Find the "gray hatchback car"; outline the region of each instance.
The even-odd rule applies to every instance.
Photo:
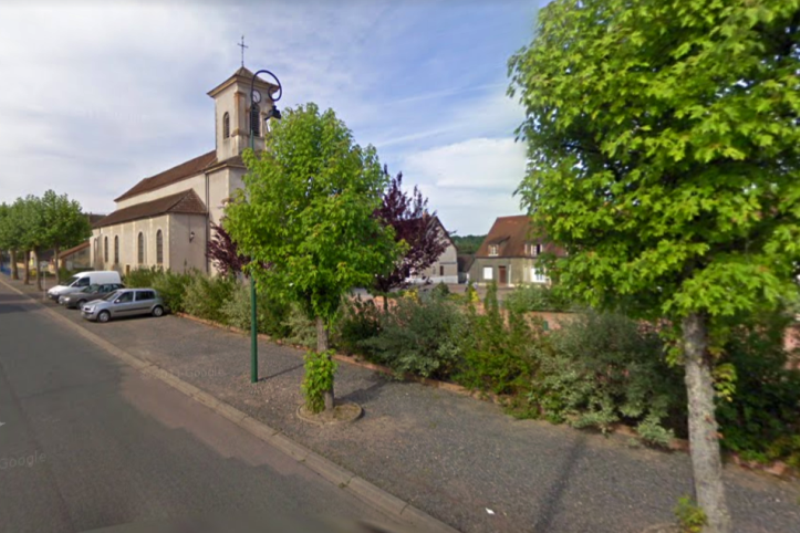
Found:
[[[166,307],[162,299],[154,289],[147,288],[123,289],[114,292],[102,299],[89,302],[81,308],[83,319],[97,321],[103,323],[107,322],[112,318],[150,314],[156,317],[162,316],[166,312]]]

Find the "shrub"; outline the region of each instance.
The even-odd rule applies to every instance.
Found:
[[[637,425],[642,438],[650,442],[666,445],[674,434],[666,425],[682,419],[680,415],[685,409],[686,404],[680,369],[668,367],[662,343],[655,332],[624,316],[587,311],[551,334],[552,350],[542,352],[541,373],[537,378],[538,396],[531,397],[535,401],[541,401],[552,417],[569,420],[575,427],[595,427],[604,431],[618,421]]]
[[[334,342],[341,350],[348,354],[358,354],[366,357],[370,356],[370,351],[362,342],[375,337],[381,332],[381,319],[382,315],[372,299],[364,301],[358,298],[352,301],[346,301],[343,306],[343,314],[336,331]]]
[[[184,311],[184,306],[183,302],[187,287],[193,276],[187,273],[175,273],[168,270],[166,271],[158,272],[152,279],[151,285],[159,294],[168,308],[173,312],[180,312]]]
[[[374,361],[388,366],[399,374],[410,373],[425,377],[448,378],[459,360],[461,339],[464,329],[464,321],[456,306],[431,292],[420,296],[414,292],[399,299],[391,311],[382,315],[379,334],[358,343]]]
[[[124,276],[123,277],[123,282],[127,288],[153,288],[153,281],[160,271],[156,266],[151,268],[140,268],[134,269]]]
[[[232,279],[223,277],[210,277],[196,273],[186,287],[183,303],[185,312],[197,317],[218,322],[225,323],[225,317],[222,311],[223,305],[231,299],[238,282]]]
[[[279,302],[272,298],[265,292],[257,292],[258,332],[267,334],[276,339],[284,338],[289,335],[289,329],[286,323],[288,312],[288,306]],[[223,304],[220,310],[226,324],[247,331],[251,329],[251,300],[249,285],[239,284],[232,293],[230,299]]]
[[[457,381],[468,387],[491,391],[498,394],[524,394],[530,391],[531,385],[538,367],[539,351],[545,348],[547,341],[544,335],[541,321],[529,321],[520,313],[515,310],[509,311],[507,320],[501,311],[497,299],[497,286],[493,284],[488,288],[484,303],[484,314],[478,314],[472,304],[468,306],[466,316],[467,328],[461,343],[463,347],[459,373],[456,377]]]
[[[308,348],[315,348],[317,343],[316,326],[315,321],[307,316],[297,303],[293,303],[289,308],[285,323],[284,324],[287,329],[286,341],[290,343]]]
[[[506,296],[504,302],[504,307],[509,310],[517,313],[538,312],[546,311],[555,312],[567,311],[571,307],[571,303],[557,286],[550,286],[539,284],[529,284],[520,286]]]
[[[305,366],[305,371],[303,381],[301,387],[305,397],[305,402],[307,409],[313,413],[318,413],[324,410],[324,392],[332,389],[334,382],[334,375],[337,368],[337,364],[332,358],[334,351],[330,350],[326,352],[320,352],[310,351],[304,356]]]
[[[721,444],[725,449],[740,453],[745,459],[762,461],[783,459],[796,468],[800,468],[800,372],[786,368],[787,359],[791,355],[784,350],[783,335],[789,323],[789,317],[775,315],[762,317],[734,330],[724,348],[723,360],[736,368],[735,389],[729,399],[717,398],[717,414],[723,436]]]

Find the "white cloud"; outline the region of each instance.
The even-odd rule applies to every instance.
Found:
[[[526,161],[526,152],[524,144],[516,143],[513,138],[474,138],[465,141],[414,152],[404,158],[402,168],[409,184],[418,184],[423,192],[428,196],[431,207],[437,210],[449,224],[448,228],[457,229],[460,234],[486,233],[497,216],[511,215],[520,213],[519,199],[512,195],[525,175]]]

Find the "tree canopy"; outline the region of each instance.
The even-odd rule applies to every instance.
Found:
[[[376,275],[385,274],[397,259],[401,251],[395,242],[392,227],[384,225],[374,214],[381,204],[381,194],[387,182],[373,147],[363,148],[356,144],[350,131],[331,109],[321,113],[314,103],[286,111],[283,119],[266,138],[266,147],[259,157],[250,150],[243,153],[249,172],[244,179],[244,186],[227,210],[226,228],[241,253],[252,259],[243,269],[256,280],[259,291],[268,291],[278,299],[298,303],[307,315],[317,321],[318,352],[327,352],[327,330],[338,311],[343,296],[353,288],[370,286]],[[325,408],[333,408],[332,367],[326,363],[326,387]],[[260,268],[269,263],[270,269]]]
[[[518,95],[527,115],[517,134],[528,143],[529,171],[518,191],[536,226],[569,252],[565,258],[551,261],[551,272],[572,294],[599,306],[620,307],[647,317],[665,317],[681,331],[690,402],[690,434],[698,500],[708,515],[709,531],[729,531],[719,472],[719,457],[713,408],[712,345],[728,324],[755,310],[777,306],[782,296],[794,293],[800,248],[800,54],[798,47],[800,0],[727,1],[689,0],[555,0],[541,11],[533,42],[510,59],[511,95]]]
[[[416,186],[410,195],[402,189],[402,172],[390,180],[384,193],[381,206],[376,210],[376,216],[394,229],[395,240],[400,244],[404,244],[406,251],[389,273],[376,275],[372,287],[375,292],[385,295],[395,288],[407,286],[409,277],[413,274],[420,274],[433,265],[447,248],[448,243],[445,233],[437,222],[436,213],[428,210],[428,202]],[[388,175],[388,169],[383,171]],[[384,297],[384,304],[388,301]]]

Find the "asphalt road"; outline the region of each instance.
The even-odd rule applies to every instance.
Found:
[[[358,519],[391,524],[386,517],[220,416],[155,379],[148,378],[118,362],[103,351],[47,317],[35,304],[0,285],[0,498],[0,532],[81,532],[137,522],[146,531],[173,519],[196,516],[203,520],[258,517],[271,532],[279,516],[297,517],[311,514],[353,522]],[[118,531],[140,531],[139,527],[126,526]],[[147,322],[142,321],[142,335],[147,335]]]

